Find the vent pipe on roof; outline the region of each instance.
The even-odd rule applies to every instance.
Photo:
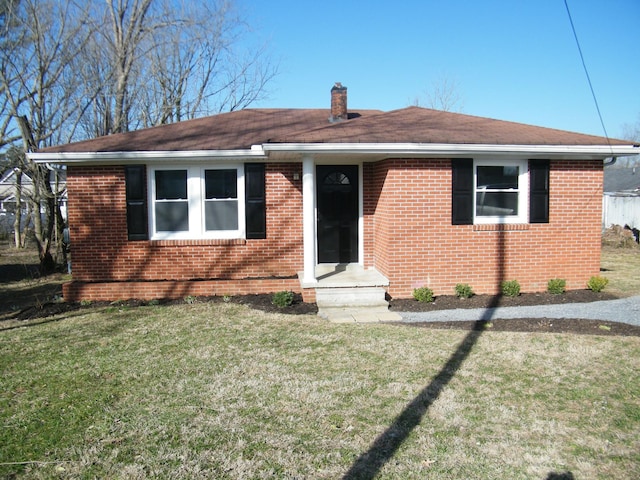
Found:
[[[331,91],[331,114],[329,121],[333,123],[342,121],[348,119],[347,102],[347,87],[343,86],[340,82],[336,82]]]

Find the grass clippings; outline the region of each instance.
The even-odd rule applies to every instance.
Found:
[[[333,325],[314,317],[263,313],[238,304],[221,302],[131,307],[123,305],[74,311],[0,332],[1,391],[0,476],[11,478],[374,478],[546,478],[553,472],[569,472],[576,478],[640,478],[640,337],[553,335],[476,329],[472,331],[399,328],[393,325]]]

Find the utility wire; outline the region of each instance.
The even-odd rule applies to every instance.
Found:
[[[596,96],[590,77],[584,58],[583,54],[570,11],[567,0],[564,0],[564,2],[574,36],[580,56],[581,60],[591,92],[595,105],[599,118],[601,125],[608,143],[611,148],[611,144],[609,138],[602,116]]]

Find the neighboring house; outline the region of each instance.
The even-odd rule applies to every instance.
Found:
[[[14,169],[8,168],[0,177],[0,213],[11,213],[15,212],[16,206],[16,173]],[[65,185],[66,179],[66,170],[58,167],[57,171],[58,177],[56,186],[54,175],[51,175],[51,187],[53,192],[57,192],[59,196],[57,200],[60,206],[63,218],[66,218],[66,189]],[[22,198],[23,209],[25,209],[26,198],[30,196],[33,189],[33,182],[29,174],[23,173],[21,180]]]
[[[619,167],[615,164],[605,168],[604,179],[603,213],[602,222],[603,229],[609,228],[613,225],[628,226],[636,229],[640,229],[640,166]]]
[[[589,277],[599,273],[604,158],[637,154],[639,147],[628,142],[410,106],[396,111],[347,110],[346,88],[337,83],[331,92],[331,109],[249,109],[51,148],[29,156],[38,162],[66,164],[74,280],[63,288],[66,300],[183,297],[189,295],[223,295],[294,290],[313,302],[326,286],[352,288],[343,294],[375,287],[393,297],[411,297],[414,287],[429,286],[437,294],[453,294],[456,283],[469,283],[477,293],[497,293],[501,281],[517,279],[525,292],[545,291],[549,278],[564,278],[569,289],[583,289]]]
[[[620,167],[615,164],[606,168],[605,167],[604,182],[604,193],[621,193],[640,194],[640,166]]]
[[[0,175],[0,213],[6,213],[13,210],[15,207],[15,174],[13,169],[9,168]]]

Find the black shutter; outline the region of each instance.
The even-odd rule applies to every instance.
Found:
[[[529,176],[530,190],[529,207],[530,223],[549,223],[549,178],[550,164],[549,160],[529,160]]]
[[[148,240],[147,208],[146,189],[146,175],[145,166],[141,165],[125,167],[126,198],[127,210],[127,227],[129,240]]]
[[[245,173],[245,205],[246,227],[246,239],[266,239],[266,209],[265,176],[265,164],[260,164],[246,163],[244,169]]]
[[[473,224],[473,194],[474,188],[473,183],[474,179],[473,170],[473,159],[452,159],[452,225],[464,225]]]

